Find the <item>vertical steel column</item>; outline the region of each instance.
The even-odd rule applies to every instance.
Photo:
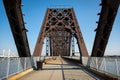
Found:
[[[50,38],[46,37],[46,56],[49,56],[49,39]]]
[[[75,48],[74,41],[74,37],[72,37],[72,56],[75,56]]]

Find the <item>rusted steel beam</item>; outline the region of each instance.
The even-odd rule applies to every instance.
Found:
[[[19,55],[19,57],[27,57],[31,56],[28,42],[26,32],[28,31],[25,27],[25,23],[23,19],[23,16],[21,8],[21,0],[3,0],[5,8],[7,15],[10,25],[11,30],[14,38],[15,42]]]
[[[44,39],[46,38],[44,37],[48,37],[49,38],[50,46],[50,55],[53,56],[57,56],[59,55],[64,56],[68,56],[70,55],[71,43],[72,36],[76,37],[76,38],[78,42],[79,47],[81,55],[82,56],[88,56],[88,53],[86,48],[85,45],[81,32],[76,19],[75,14],[72,8],[48,8],[45,16],[44,19],[41,29],[40,33],[39,34],[35,49],[33,55],[34,56],[41,56],[42,48]]]
[[[44,20],[41,27],[38,37],[35,48],[33,54],[33,56],[41,56],[42,50],[43,45],[45,37],[46,37],[46,28],[45,23],[47,20],[47,18],[48,14],[46,14],[50,11],[47,9],[44,19]]]
[[[119,6],[120,2],[120,0],[102,0],[102,3],[99,5],[102,5],[101,13],[98,14],[100,15],[99,22],[97,22],[98,24],[97,28],[95,29],[96,33],[95,39],[93,47],[91,56],[96,57],[100,57],[104,56],[104,54],[108,41],[110,35],[113,25]]]
[[[74,27],[75,31],[74,29],[75,33],[75,37],[77,40],[78,45],[80,53],[81,53],[81,56],[86,57],[88,56],[88,52],[86,47],[85,44],[84,39],[82,35],[81,31],[76,18],[75,15],[73,8],[72,10],[73,17],[73,21],[75,24],[75,29]]]

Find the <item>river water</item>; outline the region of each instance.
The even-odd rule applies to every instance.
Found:
[[[26,69],[31,67],[30,60],[27,58],[28,59],[15,57],[14,58],[10,58],[4,57],[5,58],[0,57],[0,79],[3,78],[8,77],[9,74],[9,76],[14,74],[17,73],[18,73]],[[9,66],[9,67],[8,68],[8,66]]]

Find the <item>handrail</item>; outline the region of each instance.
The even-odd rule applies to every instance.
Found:
[[[7,78],[12,75],[19,73],[28,69],[33,68],[33,66],[35,66],[36,68],[37,63],[36,65],[36,61],[42,60],[41,61],[45,59],[52,58],[48,56],[49,57],[43,56],[40,57],[0,57],[0,80],[3,79]],[[33,59],[34,64],[35,65],[31,65],[31,59]]]
[[[108,57],[82,57],[82,65],[95,71],[108,75],[112,76],[118,79],[120,79],[120,58],[118,57],[110,57],[106,56]],[[80,61],[80,56],[65,56],[63,57],[67,58]]]

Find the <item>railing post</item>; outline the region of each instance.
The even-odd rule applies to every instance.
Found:
[[[25,71],[26,69],[26,56],[25,58],[24,69]]]
[[[87,65],[85,66],[90,67],[91,62],[91,58],[93,57],[88,57],[87,64]]]
[[[18,72],[19,74],[20,62],[20,58],[18,56]]]
[[[116,69],[116,73],[119,78],[119,72],[117,59],[115,59]]]
[[[85,60],[84,57],[80,57],[82,58],[82,65],[84,65],[85,67],[84,60]]]
[[[95,69],[95,62],[94,58],[96,57],[92,57],[91,65],[92,66],[90,67]]]
[[[98,58],[96,56],[95,60],[96,58],[96,69],[98,72]]]
[[[107,72],[106,65],[106,59],[104,57],[104,72],[106,73]]]
[[[9,70],[10,64],[10,50],[9,48],[8,57],[8,61],[7,68],[7,72],[6,76],[8,79],[9,74]]]
[[[93,59],[93,57],[90,57],[90,63],[89,61],[90,65],[89,64],[90,68],[93,66],[91,66]]]
[[[7,70],[6,78],[7,77],[8,79],[9,74],[9,70],[10,62],[10,58],[8,58]]]

